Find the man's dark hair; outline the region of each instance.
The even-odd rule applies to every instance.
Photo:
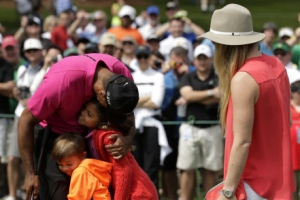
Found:
[[[63,55],[63,51],[59,46],[55,45],[54,46],[53,44],[49,46],[46,50],[46,55],[48,53],[50,49],[55,49],[59,51],[61,55]]]
[[[78,45],[82,43],[86,45],[87,44],[91,41],[90,40],[86,38],[79,38],[76,43],[77,44],[75,44],[77,48],[78,46]]]
[[[179,47],[175,47],[171,50],[170,55],[176,54],[174,55],[178,56],[187,56],[187,50],[182,47],[178,46]]]
[[[296,93],[296,92],[300,94],[300,80],[296,81],[291,84],[291,92]]]
[[[154,51],[153,52],[152,50],[151,55],[153,55],[162,60],[165,61],[165,57],[157,50]]]

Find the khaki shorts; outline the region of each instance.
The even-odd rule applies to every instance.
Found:
[[[179,132],[180,134],[179,143],[177,164],[177,168],[183,170],[202,168],[213,171],[220,171],[223,167],[223,161],[224,143],[220,125],[218,125],[206,128],[200,128],[184,123],[180,127]]]

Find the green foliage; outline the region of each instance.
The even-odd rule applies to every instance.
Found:
[[[268,21],[272,21],[277,24],[278,28],[285,26],[289,26],[294,29],[300,25],[298,21],[298,16],[300,4],[299,0],[284,0],[286,1],[278,0],[240,0],[235,2],[244,6],[248,8],[252,14],[253,19],[254,31],[260,31],[264,23]],[[212,14],[211,12],[202,13],[200,8],[199,1],[201,0],[179,0],[180,8],[184,10],[188,11],[188,17],[195,23],[202,27],[205,31],[209,31],[210,21]],[[19,17],[16,12],[14,7],[10,6],[0,5],[0,21],[7,29],[9,33],[13,32],[18,28],[19,24]],[[165,5],[166,1],[158,0],[150,0],[142,2],[142,5],[140,1],[139,4],[136,8],[138,13],[143,10],[149,5],[154,4],[160,8],[161,16],[160,15],[161,22],[165,22],[167,19],[165,15]],[[99,4],[99,7],[89,6],[91,4],[83,4],[78,0],[74,0],[75,4],[78,5],[80,4],[79,8],[83,8],[90,12],[94,11],[96,9],[103,9],[108,14],[108,18],[111,18],[110,12],[110,8],[106,2],[106,6],[102,6],[101,1],[91,0],[85,0],[89,2],[94,2],[95,5]],[[42,14],[45,16],[50,13],[49,11],[44,9]],[[218,4],[219,0],[215,0],[217,9],[223,7]],[[127,0],[128,3],[134,6],[134,0]],[[231,0],[226,0],[225,4],[231,3],[235,3]]]

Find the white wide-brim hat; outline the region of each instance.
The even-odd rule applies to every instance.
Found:
[[[256,32],[253,31],[252,19],[251,14],[248,9],[242,6],[235,4],[229,4],[221,9],[215,10],[211,18],[210,31],[205,33],[197,38],[208,38],[214,42],[226,45],[243,45],[248,44],[255,43],[262,40],[265,36],[265,34]]]

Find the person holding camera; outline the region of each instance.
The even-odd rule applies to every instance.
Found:
[[[52,45],[46,49],[46,53],[44,59],[43,65],[42,67],[36,75],[30,87],[30,91],[32,95],[33,94],[41,83],[44,77],[52,65],[54,64],[63,58],[63,52],[61,48],[55,45]]]
[[[16,80],[16,86],[13,91],[14,97],[18,100],[18,104],[15,110],[15,117],[11,132],[11,136],[9,142],[8,154],[10,160],[14,160],[16,162],[20,162],[20,154],[18,146],[18,124],[19,118],[24,109],[27,105],[27,103],[32,94],[30,91],[30,87],[42,66],[43,57],[42,56],[42,44],[40,40],[34,38],[30,38],[25,41],[24,46],[24,54],[28,61],[25,65],[22,65],[18,68]],[[9,169],[13,171],[14,176],[10,177],[15,180],[20,180],[20,175],[19,170],[17,165],[13,165],[16,167]]]
[[[180,100],[179,85],[180,80],[187,72],[195,71],[195,67],[190,65],[187,58],[187,50],[180,46],[172,48],[170,55],[170,62],[168,62],[164,65],[162,65],[162,72],[164,73],[165,85],[165,93],[163,102],[161,107],[162,111],[162,121],[181,121],[182,117],[178,111],[177,112],[178,107],[182,108]],[[179,129],[179,125],[164,125],[165,130],[167,135],[168,142],[171,147],[173,151],[167,156],[163,164],[162,169],[162,177],[164,196],[171,200],[179,199],[177,192],[179,185],[177,177],[177,171],[176,165],[178,154]]]

